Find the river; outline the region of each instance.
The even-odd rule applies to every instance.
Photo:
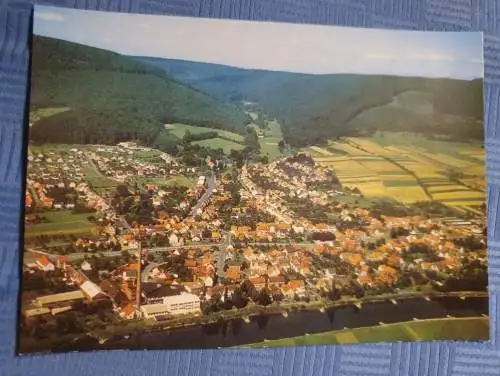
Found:
[[[450,315],[457,317],[476,317],[484,314],[488,315],[488,299],[484,297],[478,298],[468,298],[464,300],[454,297],[443,297],[427,301],[423,299],[408,299],[399,301],[397,305],[386,301],[382,302],[365,303],[361,309],[351,306],[336,307],[328,309],[323,313],[319,311],[304,311],[290,312],[287,318],[280,314],[253,316],[247,324],[243,319],[232,319],[211,324],[195,326],[164,331],[140,333],[127,339],[121,338],[113,338],[100,345],[95,339],[90,338],[53,350],[54,352],[74,350],[111,349],[177,349],[229,347],[270,340],[341,329],[345,327],[352,328],[378,325],[380,322],[389,323],[409,321],[414,318],[423,319],[441,318]]]

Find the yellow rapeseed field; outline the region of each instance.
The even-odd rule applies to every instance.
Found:
[[[481,201],[469,200],[471,201],[464,200],[460,200],[462,201],[453,201],[451,205],[463,207],[465,209],[469,211],[473,211],[468,209],[473,209],[470,207],[478,206],[482,203]]]
[[[386,187],[387,193],[392,197],[404,203],[413,203],[419,201],[424,201],[428,200],[428,198],[424,191],[420,186],[416,185],[416,186],[392,187]]]
[[[426,189],[428,189],[430,193],[437,193],[445,191],[467,191],[470,189],[462,185],[452,184],[453,183],[449,183],[444,185],[430,186]]]
[[[481,189],[486,187],[484,168],[482,162],[484,158],[484,152],[473,147],[456,148],[456,153],[464,154],[464,159],[451,155],[440,153],[431,153],[422,147],[414,146],[382,146],[368,139],[351,137],[344,142],[328,142],[331,147],[348,154],[337,156],[320,147],[310,147],[315,161],[319,166],[331,168],[344,186],[351,188],[357,187],[365,196],[370,197],[390,196],[404,203],[412,203],[429,199],[419,181],[428,191],[434,199],[455,206],[461,210],[474,210],[485,197],[484,193],[470,189],[466,185]],[[448,171],[452,168],[465,173],[466,177],[462,181],[467,185],[449,182]],[[472,158],[478,159],[475,164]]]
[[[334,154],[330,152],[329,151],[318,146],[312,146],[308,148],[310,149],[317,152],[318,153],[327,156],[331,156]]]
[[[352,156],[361,155],[369,155],[369,153],[365,152],[345,143],[333,143],[332,146],[337,149],[347,153]]]
[[[442,192],[432,193],[433,198],[437,200],[463,199],[485,199],[485,193],[481,192],[471,191],[457,191],[453,192]]]

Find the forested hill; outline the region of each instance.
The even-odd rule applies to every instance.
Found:
[[[46,37],[34,36],[32,54],[31,109],[67,107],[71,110],[38,120],[30,130],[30,140],[34,142],[97,143],[107,144],[133,139],[168,150],[174,148],[179,141],[174,136],[163,131],[163,123],[179,122],[229,130],[244,134],[248,119],[242,110],[235,105],[226,103],[190,87],[171,78],[162,70],[137,61],[131,58],[108,51]]]
[[[255,102],[266,114],[279,120],[286,140],[293,145],[299,146],[324,142],[327,138],[360,133],[377,129],[398,129],[402,131],[417,131],[423,133],[457,134],[457,118],[460,123],[460,137],[483,137],[482,125],[483,113],[482,79],[467,81],[463,80],[371,75],[337,74],[327,75],[316,75],[237,68],[222,65],[170,59],[135,57],[137,61],[148,63],[152,67],[161,68],[171,76],[222,100]],[[428,95],[432,109],[432,116],[421,116],[413,110],[411,128],[404,128],[405,122],[387,123],[387,116],[382,120],[375,117],[363,122],[365,129],[356,128],[354,118],[366,110],[390,103],[396,95],[408,91],[417,91]],[[398,115],[407,116],[399,111],[395,111]]]

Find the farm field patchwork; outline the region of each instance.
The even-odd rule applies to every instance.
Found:
[[[309,149],[313,150],[322,155],[328,156],[332,156],[333,154],[327,150],[322,148],[318,146],[311,146]]]
[[[394,140],[403,142],[390,145],[378,142],[381,138],[361,138],[351,137],[341,141],[331,141],[328,148],[310,147],[311,155],[319,165],[332,169],[343,185],[352,188],[357,187],[366,197],[391,196],[404,203],[412,203],[432,199],[450,205],[473,208],[478,207],[485,201],[485,182],[483,160],[472,156],[480,156],[483,150],[471,146],[435,140],[412,144],[405,138],[398,137]],[[449,176],[451,170],[464,176],[457,181],[451,180]],[[328,150],[339,150],[339,155],[327,155]],[[428,153],[431,148],[434,153]]]

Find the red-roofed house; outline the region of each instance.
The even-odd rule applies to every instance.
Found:
[[[120,316],[123,318],[128,319],[133,319],[135,316],[135,306],[129,303],[123,307],[120,312]]]
[[[41,256],[36,262],[37,266],[43,271],[53,271],[55,270],[55,266],[54,265],[46,256]]]

